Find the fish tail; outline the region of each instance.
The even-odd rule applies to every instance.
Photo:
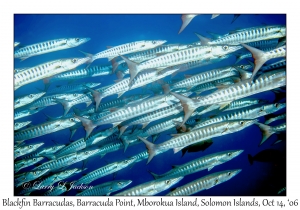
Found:
[[[268,59],[266,57],[264,52],[256,48],[249,46],[245,44],[241,43],[242,47],[243,46],[250,51],[254,60],[255,68],[253,69],[253,73],[251,79],[252,80],[253,80],[256,74],[261,67]]]
[[[144,138],[138,136],[139,139],[144,142],[147,148],[148,154],[148,159],[147,164],[151,161],[153,157],[157,154],[157,150],[158,150],[156,145],[150,142]]]
[[[91,92],[93,96],[94,100],[96,103],[95,109],[97,113],[98,108],[103,97],[103,94],[100,92],[92,89],[87,86],[84,87]]]
[[[86,138],[90,135],[93,130],[97,125],[91,120],[80,116],[75,115],[73,115],[81,121],[83,126],[84,126],[86,133]]]
[[[85,63],[87,64],[86,68],[88,68],[93,61],[95,60],[93,56],[94,55],[80,50],[79,51],[85,55],[85,56],[89,58],[89,60]]]
[[[236,58],[235,64],[239,63],[242,59],[243,61],[242,54],[233,54],[237,57]]]
[[[253,166],[253,158],[249,153],[248,156],[248,160],[251,166],[252,164]]]
[[[124,125],[126,126],[123,126],[119,127],[119,131],[120,131],[118,139],[119,138],[120,138],[123,133],[124,133],[128,126]]]
[[[234,14],[233,20],[232,20],[231,24],[241,15],[239,14]]]
[[[139,63],[136,63],[128,59],[127,57],[120,55],[125,62],[127,63],[129,70],[130,76],[129,85],[132,86],[133,79],[135,78],[138,73],[138,68],[137,70],[138,64]]]
[[[120,138],[124,146],[124,154],[130,144],[130,142],[122,137]]]
[[[45,157],[49,160],[53,160],[56,159],[56,156],[53,154],[44,154],[40,156]]]
[[[178,33],[179,34],[183,31],[192,20],[195,16],[192,16],[184,14],[181,16],[182,23],[181,27]]]
[[[119,65],[117,61],[116,63],[116,58],[114,58],[110,61],[112,64],[112,74],[114,74],[116,69],[117,69]]]
[[[43,82],[45,86],[43,91],[45,91],[46,92],[51,84],[50,81],[50,79],[53,77],[46,77],[48,78],[44,78],[43,81]]]
[[[183,121],[180,126],[180,127],[183,126],[183,125],[188,119],[192,114],[197,107],[196,108],[196,104],[197,100],[194,100],[182,95],[172,92],[169,93],[171,94],[176,97],[176,98],[180,100],[182,106],[185,114]]]
[[[64,113],[63,116],[65,116],[69,111],[71,107],[71,105],[69,101],[63,99],[59,99],[58,98],[54,99],[56,102],[61,103],[64,109]]]
[[[263,144],[271,135],[275,133],[276,132],[272,131],[272,127],[269,126],[261,123],[256,122],[255,124],[258,125],[262,133],[262,139],[259,145],[259,146]]]

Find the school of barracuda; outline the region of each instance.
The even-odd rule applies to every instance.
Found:
[[[14,70],[14,90],[20,89],[28,84],[43,80],[46,88],[37,92],[32,92],[14,99],[14,153],[15,191],[16,195],[61,195],[74,186],[90,185],[94,188],[78,191],[77,195],[109,195],[126,196],[155,195],[164,191],[167,196],[179,196],[192,195],[203,190],[207,190],[231,179],[242,172],[242,168],[229,168],[225,171],[209,172],[212,168],[238,157],[245,149],[221,151],[203,156],[200,152],[198,158],[175,167],[162,175],[150,172],[154,179],[137,185],[134,180],[115,180],[93,186],[93,181],[115,173],[140,161],[150,164],[152,159],[171,149],[176,153],[180,151],[184,152],[203,145],[210,146],[212,138],[239,133],[251,126],[258,126],[261,130],[263,138],[253,144],[262,145],[272,134],[286,131],[286,123],[274,126],[268,124],[286,118],[286,114],[276,115],[262,123],[257,118],[271,114],[286,107],[286,103],[275,101],[271,102],[252,95],[272,90],[276,94],[285,92],[281,88],[286,86],[286,27],[279,25],[263,25],[250,28],[245,28],[222,35],[211,33],[211,39],[199,34],[194,35],[199,42],[188,44],[179,44],[167,43],[167,40],[145,40],[125,43],[93,54],[84,52],[82,57],[53,60],[34,66]],[[89,37],[74,38],[59,39],[23,46],[19,42],[15,42],[14,58],[24,60],[43,54],[78,47],[89,41],[94,42]],[[87,134],[67,145],[59,144],[59,139],[55,139],[56,144],[51,147],[45,147],[44,142],[31,143],[32,139],[70,128],[72,138],[77,129],[83,126]],[[93,156],[103,157],[108,153],[125,154],[128,147],[139,144],[145,148],[144,152],[125,158],[121,154],[119,161],[107,163],[94,170],[85,167],[87,161]],[[30,125],[31,121],[27,117],[32,116],[46,108],[60,103],[64,109],[64,116],[56,117],[48,116],[49,120],[40,124]],[[27,183],[38,183],[42,186],[51,186],[78,173],[82,174],[81,178],[49,190],[21,187]],[[203,72],[200,67],[222,61],[231,56],[237,56],[236,62],[231,65]],[[208,174],[185,185],[179,184],[184,177],[206,169]],[[154,93],[122,97],[123,94],[137,88],[147,87]],[[102,86],[100,82],[80,82],[80,79],[104,77],[112,81],[110,85]],[[198,74],[187,76],[178,80],[170,79],[175,75],[195,68],[199,69]],[[180,34],[197,15],[182,15]],[[166,131],[172,133],[172,139],[159,143],[154,143],[159,134]],[[93,60],[106,58],[110,61],[107,65],[93,66]],[[54,82],[76,80],[75,83],[50,88]],[[104,103],[101,99],[117,94],[115,99]],[[88,106],[85,110],[80,110],[75,106],[84,103]],[[83,168],[72,168],[72,164],[83,162]],[[93,130],[103,125],[110,125],[110,128]],[[118,81],[113,82],[112,74],[117,74]],[[221,143],[222,138],[218,138],[215,144]],[[169,191],[173,185],[177,186],[175,190]],[[40,190],[42,194],[33,194]],[[238,64],[246,60],[246,64]],[[234,20],[240,15],[234,15]]]

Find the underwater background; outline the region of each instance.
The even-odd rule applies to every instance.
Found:
[[[54,39],[74,37],[88,37],[92,39],[88,42],[75,48],[68,49],[31,57],[22,62],[15,58],[14,68],[31,67],[53,60],[63,58],[81,57],[85,56],[79,50],[94,54],[106,49],[107,46],[115,46],[131,42],[143,40],[167,40],[167,44],[187,44],[199,41],[194,32],[209,36],[206,31],[223,34],[236,29],[267,25],[286,25],[286,15],[258,14],[243,14],[231,24],[234,14],[222,14],[214,19],[208,14],[199,15],[192,20],[182,33],[178,34],[181,24],[181,14],[174,14],[120,15],[116,14],[96,15],[87,15],[79,14],[70,15],[46,14],[40,15],[14,14],[14,41],[19,41],[23,46]],[[114,179],[119,180],[132,180],[133,182],[121,191],[154,179],[148,171],[160,174],[169,171],[173,165],[179,165],[208,154],[222,151],[243,149],[245,151],[237,157],[223,164],[216,166],[210,171],[205,170],[187,176],[173,187],[177,187],[214,172],[231,169],[243,169],[240,173],[228,181],[207,190],[202,191],[193,195],[206,196],[265,196],[286,195],[286,190],[278,194],[281,189],[286,187],[286,163],[285,159],[286,149],[286,141],[272,145],[277,139],[276,135],[272,135],[264,144],[258,147],[262,134],[257,126],[253,125],[244,130],[213,139],[213,144],[204,151],[193,153],[187,153],[182,157],[181,151],[175,154],[170,150],[154,157],[150,163],[146,165],[147,159],[135,164],[132,168],[128,167],[121,170],[116,174],[105,176],[95,181],[90,185],[97,185]],[[121,150],[106,154],[102,159],[98,156],[94,156],[89,159],[85,167],[89,168],[84,173],[90,172],[109,163],[125,159],[145,150],[145,145],[142,143],[128,147],[125,153]],[[248,160],[248,153],[253,156],[259,152],[270,148],[280,150],[283,154],[281,163],[267,162],[255,162],[251,166]],[[45,142],[43,147],[54,145],[53,140],[61,144],[69,144],[70,130],[66,129],[30,140],[31,143]],[[46,108],[35,114],[14,122],[31,120],[33,125],[37,125],[46,121],[46,117],[43,113],[55,117],[63,115],[62,105],[58,104]],[[184,74],[192,75],[212,69],[235,64],[235,56],[230,56],[229,58],[217,63],[193,69],[183,73],[179,73],[175,78],[182,79]],[[22,87],[14,92],[14,97],[39,92],[36,88],[44,89],[43,81],[41,80]],[[113,83],[117,79],[116,74],[84,79],[76,82],[100,82],[102,87]],[[273,92],[268,91],[249,97],[262,99],[273,102],[275,97]],[[85,136],[85,132],[82,126],[71,139],[76,140]],[[109,65],[108,59],[97,59],[91,65]],[[171,135],[163,134],[157,139],[156,143],[160,143],[170,139]],[[140,94],[144,91],[141,87],[127,92],[123,95]],[[69,82],[61,81],[51,84],[49,91],[57,85],[67,84]],[[83,173],[72,176],[64,181],[78,180]],[[116,99],[117,94],[103,99],[101,103]],[[34,191],[31,195],[42,195],[46,190]],[[21,169],[18,173],[27,172],[35,166]],[[69,168],[82,167],[82,162],[70,166]],[[65,195],[75,195],[77,190],[70,190]],[[97,131],[105,129],[112,126],[98,126]],[[75,108],[84,109],[86,104],[78,104]],[[157,195],[161,196],[166,194],[170,191],[166,190]],[[274,114],[286,113],[285,108]],[[266,119],[262,117],[258,119],[262,124]],[[276,125],[284,122],[280,120],[271,125]],[[240,64],[248,64],[244,59]],[[84,68],[84,64],[76,68]],[[163,79],[167,81],[171,77],[167,77]],[[147,127],[157,123],[150,123]]]

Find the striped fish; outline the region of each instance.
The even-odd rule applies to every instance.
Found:
[[[285,58],[281,60],[271,64],[264,66],[261,67],[261,70],[264,71],[271,70],[282,67],[286,66],[286,60]]]
[[[264,124],[268,124],[267,125],[273,122],[279,120],[287,118],[286,117],[286,113],[279,115],[275,117],[274,115],[270,115],[266,117],[266,122],[265,120]]]
[[[22,128],[31,123],[31,121],[27,121],[23,122],[16,122],[14,125],[14,130],[18,130]]]
[[[40,111],[46,107],[40,107],[38,108],[29,109],[21,110],[15,110],[14,115],[14,120],[20,119],[21,118],[29,116],[39,112]]]
[[[14,52],[14,58],[20,58],[22,61],[30,57],[47,53],[56,51],[75,47],[85,43],[91,39],[89,38],[64,38],[62,39],[57,39],[39,43],[31,45],[26,46],[19,49]]]
[[[45,143],[40,143],[36,144],[31,144],[23,146],[15,146],[14,151],[14,159],[18,158],[19,157],[30,153],[36,150],[44,144]]]
[[[14,136],[14,141],[17,142],[21,142],[51,133],[59,131],[70,127],[74,125],[78,122],[80,122],[78,119],[74,118],[69,118],[65,119],[60,119],[53,121],[47,122],[34,126],[28,128],[20,131],[16,132]]]
[[[22,169],[30,166],[37,163],[38,162],[44,159],[43,157],[36,157],[38,158],[27,159],[23,159],[16,162],[15,161],[14,168],[14,173],[16,173],[20,170]]]
[[[173,191],[172,191],[165,196],[186,196],[194,194],[199,192],[203,190],[209,189],[217,185],[227,181],[234,177],[235,176],[243,170],[240,169],[236,169],[238,170],[229,170],[218,172],[202,177],[180,187],[178,187]]]
[[[14,109],[21,107],[33,102],[34,101],[38,99],[43,96],[46,92],[40,92],[42,93],[32,94],[26,95],[21,97],[15,98],[14,103]]]
[[[86,86],[90,88],[92,88],[100,85],[102,83],[85,82],[87,83],[76,84],[60,85],[55,88],[52,89],[47,91],[48,96],[50,94],[62,93],[79,92],[86,90]]]
[[[259,145],[259,146],[263,144],[269,137],[275,133],[277,133],[277,134],[281,132],[286,131],[286,122],[283,123],[275,126],[270,126],[260,123],[257,122],[256,124],[257,124],[262,132],[262,139]]]
[[[149,155],[147,165],[151,160],[156,154],[160,149],[166,151],[173,148],[174,153],[179,152],[183,148],[198,142],[203,141],[215,137],[217,137],[236,132],[244,129],[254,124],[257,120],[234,120],[218,123],[208,126],[189,132],[182,134],[174,135],[175,137],[169,140],[159,144],[154,144],[143,138],[139,137],[145,144],[147,148]]]
[[[15,174],[14,184],[17,188],[18,187],[25,183],[26,182],[28,182],[36,179],[47,173],[49,171],[48,167],[47,169],[44,169],[35,171],[31,171],[16,175]]]

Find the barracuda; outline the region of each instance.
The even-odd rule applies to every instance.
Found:
[[[31,121],[28,121],[24,122],[16,122],[14,125],[14,130],[18,130],[22,128],[31,123]]]
[[[267,125],[273,122],[279,120],[287,118],[286,117],[286,113],[279,115],[275,117],[273,116],[275,115],[268,116],[268,118],[266,118],[266,120],[264,124],[268,124]]]
[[[66,170],[52,175],[48,177],[41,180],[35,182],[33,186],[23,190],[18,194],[21,195],[23,194],[28,196],[32,192],[36,190],[40,190],[39,186],[43,187],[42,186],[46,187],[51,186],[55,183],[60,181],[66,179],[75,174],[81,173],[82,171],[81,169],[75,168],[74,169]]]
[[[168,45],[162,45],[155,48],[140,52],[132,54],[127,56],[127,58],[135,62],[139,62],[139,63],[156,57],[161,55],[164,54],[180,50],[185,49],[191,46],[192,45],[182,45],[174,44],[170,44]],[[120,60],[122,61],[118,61],[113,64],[113,71],[121,64],[125,62],[125,60]]]
[[[22,169],[30,166],[37,163],[38,162],[44,159],[43,157],[36,157],[38,158],[26,159],[25,159],[15,162],[14,167],[14,173],[16,173],[20,170]]]
[[[130,73],[130,85],[138,73],[144,70],[153,68],[162,69],[171,66],[187,63],[192,61],[201,60],[205,60],[214,57],[221,57],[242,48],[241,46],[235,46],[222,45],[218,46],[200,46],[189,48],[174,52],[166,54],[139,64],[131,61],[125,57],[121,56],[126,62],[128,66]]]
[[[128,43],[114,47],[111,48],[100,52],[92,56],[90,62],[92,62],[97,59],[102,58],[108,58],[109,61],[118,56],[135,52],[146,50],[153,48],[154,48],[165,43],[167,41],[165,40],[152,40],[148,41],[142,40],[144,41],[140,41]]]
[[[92,88],[101,85],[101,83],[96,83],[89,82],[85,83],[79,84],[74,84],[68,85],[58,86],[55,88],[48,91],[47,92],[48,96],[50,94],[64,93],[75,92],[80,92],[86,90],[86,86],[90,88]]]
[[[176,177],[178,178],[162,179],[156,180],[147,182],[136,186],[129,189],[116,194],[113,196],[144,196],[155,195],[163,191],[168,189],[179,182],[179,181],[183,179],[185,177]]]
[[[45,143],[40,143],[36,144],[32,144],[23,146],[15,146],[14,151],[14,159],[32,152],[36,150],[44,144]]]
[[[106,129],[108,130],[98,132],[92,135],[86,139],[82,138],[79,139],[73,142],[59,151],[53,155],[51,156],[46,156],[49,157],[51,159],[55,159],[78,151],[86,148],[99,142],[104,139],[105,139],[110,136],[117,131],[117,128],[113,128],[115,129]]]
[[[129,84],[130,79],[126,78],[117,83],[106,88],[101,92],[90,89],[89,89],[92,93],[95,101],[96,103],[96,111],[100,104],[100,102],[104,97],[116,94],[118,94],[118,98],[122,95],[127,91],[143,86],[165,77],[177,71],[180,67],[179,66],[175,66],[173,67],[167,68],[159,72],[153,69],[145,71],[137,76],[134,80],[134,83],[131,87]]]
[[[274,63],[270,64],[266,66],[262,66],[261,69],[263,71],[273,70],[274,69],[284,67],[286,66],[286,60],[285,58],[281,60]]]
[[[40,111],[46,107],[41,107],[39,108],[35,108],[31,110],[30,109],[20,110],[21,111],[15,110],[14,113],[14,120],[15,120],[25,117],[32,115],[39,112]]]
[[[14,109],[18,108],[33,102],[34,101],[38,99],[43,96],[46,92],[42,92],[40,93],[34,94],[30,94],[25,96],[19,97],[14,100]]]
[[[178,114],[183,111],[183,109],[179,102],[175,104],[171,105],[145,114],[131,119],[127,121],[122,122],[119,126],[120,126],[120,131],[119,138],[127,128],[128,127],[132,125],[143,124],[142,129],[144,129],[147,125],[153,121],[161,119],[169,116]]]
[[[257,122],[256,124],[257,124],[262,132],[262,139],[259,145],[259,146],[263,144],[269,137],[275,133],[279,133],[285,131],[286,131],[286,122],[283,123],[275,126],[270,126],[260,123]]]
[[[86,63],[89,59],[90,58],[83,58],[61,59],[49,62],[30,68],[27,69],[18,73],[14,74],[14,90],[15,90],[25,85],[45,78],[50,77],[56,74],[71,70],[82,64]]]
[[[49,171],[48,167],[47,169],[40,170],[27,172],[21,174],[15,175],[14,184],[17,187],[21,186],[23,183],[31,181],[40,177]]]
[[[56,105],[57,103],[56,99],[73,100],[79,97],[84,96],[84,94],[82,93],[66,93],[62,94],[58,94],[47,96],[45,96],[39,99],[33,103],[28,105],[28,108],[32,110],[33,109],[50,106],[52,105]]]
[[[185,88],[190,89],[195,86],[208,82],[214,81],[215,80],[233,76],[239,76],[240,74],[237,67],[232,66],[228,66],[228,67],[210,70],[205,72],[203,72],[187,78],[171,85],[170,84],[170,89],[173,90],[181,88]],[[247,67],[251,67],[249,64]]]
[[[244,150],[226,150],[228,151],[224,151],[207,155],[193,160],[186,163],[182,165],[177,165],[172,167],[174,168],[164,174],[158,175],[151,172],[150,172],[154,178],[154,179],[167,178],[172,178],[181,176],[185,176],[191,174],[207,169],[209,171],[215,167],[216,166],[224,163],[240,155],[243,151]]]
[[[222,104],[221,107],[222,109],[224,107],[232,101],[239,99],[262,92],[274,89],[286,85],[286,73],[285,69],[277,70],[263,74],[253,82],[251,79],[246,80],[215,92],[206,96],[201,97],[194,99],[189,98],[176,93],[171,92],[171,94],[178,98],[181,102],[184,109],[185,115],[184,119],[181,125],[183,125],[193,112],[197,108],[201,106],[205,106],[213,104]]]
[[[40,151],[33,153],[30,154],[23,157],[21,157],[25,159],[29,158],[38,157],[46,155],[50,155],[55,153],[65,147],[65,145],[56,145],[58,146],[46,147],[44,148]]]
[[[93,155],[99,151],[99,149],[93,149],[91,150],[87,150],[69,154],[61,157],[54,160],[48,161],[34,168],[33,171],[47,169],[49,169],[49,171],[55,171],[59,169],[76,163],[86,159]]]
[[[91,39],[89,38],[64,38],[60,39],[57,39],[39,43],[31,45],[26,46],[19,49],[14,52],[14,58],[19,58],[22,60],[24,60],[30,57],[43,54],[52,52],[65,49],[76,47],[80,45],[85,43]]]
[[[236,169],[238,170],[228,170],[214,173],[195,180],[187,184],[180,187],[178,187],[173,191],[167,194],[166,196],[185,196],[192,195],[203,190],[209,189],[217,185],[227,181],[234,177],[235,176],[243,170],[240,169]]]
[[[206,45],[204,44],[212,45],[227,44],[234,45],[238,45],[241,43],[245,43],[258,41],[271,39],[280,38],[286,36],[286,26],[275,25],[273,26],[268,26],[256,27],[248,28],[230,32],[230,34],[224,37],[211,41],[210,41],[206,39],[202,39],[202,37],[198,35],[201,41],[201,44]]]
[[[88,184],[100,178],[118,171],[126,167],[132,163],[133,161],[134,163],[134,159],[131,158],[120,161],[114,162],[98,169],[91,172],[81,178],[74,183],[74,185]]]
[[[236,100],[232,102],[222,109],[222,111],[230,111],[238,109],[245,108],[250,106],[266,103],[268,102],[266,100],[254,99],[248,98],[244,98],[246,99],[242,99]]]
[[[116,180],[114,181],[106,182],[99,185],[93,186],[93,188],[91,189],[83,190],[85,191],[76,194],[76,196],[101,196],[105,195],[108,196],[112,193],[116,191],[120,190],[126,187],[133,182],[130,180]]]
[[[143,138],[139,137],[145,144],[147,148],[149,155],[147,165],[155,155],[156,155],[158,151],[163,150],[167,151],[172,148],[175,154],[185,147],[214,137],[217,137],[236,132],[243,130],[243,129],[252,125],[257,121],[255,120],[232,120],[214,124],[209,126],[204,127],[190,132],[178,135],[171,139],[160,144],[154,144]]]
[[[238,63],[242,60],[246,58],[251,58],[252,56],[253,55],[249,52],[245,52],[243,53],[242,53],[238,55],[236,55],[236,62],[234,63]],[[266,52],[271,51],[277,48],[276,47],[275,45],[274,47],[260,48],[261,51]]]
[[[227,113],[222,114],[211,119],[204,120],[204,121],[197,124],[195,126],[192,130],[196,130],[203,127],[216,123],[218,123],[229,120],[249,119],[255,119],[275,112],[286,107],[286,103],[274,103],[276,104],[271,104],[250,108],[243,108],[243,109],[232,112],[225,114]]]
[[[117,111],[113,112],[110,114],[103,117],[99,120],[97,121],[92,121],[88,119],[75,115],[82,123],[86,131],[86,137],[88,137],[94,128],[100,125],[107,124],[113,124],[113,128],[119,124],[124,121],[141,115],[164,107],[168,106],[170,101],[175,99],[175,97],[168,95],[159,95],[143,101],[139,103],[123,108],[117,110]]]
[[[21,142],[51,133],[59,131],[70,127],[74,125],[78,122],[80,122],[78,119],[74,118],[68,118],[66,119],[59,119],[57,120],[44,123],[16,132],[14,136],[14,141],[17,142]]]
[[[242,44],[243,46],[251,52],[252,56],[254,59],[255,66],[253,72],[251,79],[253,80],[255,76],[258,71],[262,66],[265,62],[274,58],[285,57],[286,55],[286,47],[285,45],[270,51],[265,52],[247,45],[246,44]]]

